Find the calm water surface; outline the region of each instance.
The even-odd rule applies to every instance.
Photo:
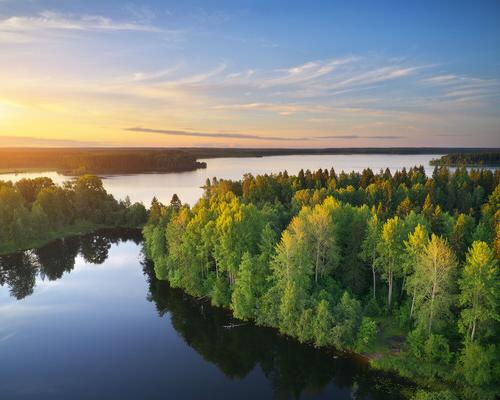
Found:
[[[245,173],[259,174],[280,172],[286,170],[291,174],[297,174],[300,169],[307,169],[314,170],[334,167],[337,172],[344,171],[355,171],[360,172],[365,168],[370,167],[375,172],[388,167],[393,172],[406,168],[423,165],[429,176],[434,168],[429,165],[430,160],[441,156],[439,155],[294,155],[290,156],[277,156],[258,158],[225,158],[201,160],[207,162],[207,168],[190,172],[161,174],[143,174],[112,176],[106,177],[104,181],[105,188],[118,199],[123,199],[128,195],[132,201],[141,201],[145,204],[149,204],[154,195],[163,202],[168,203],[175,192],[183,202],[193,205],[201,196],[203,192],[201,188],[205,183],[206,179],[214,177],[227,179],[240,180]],[[41,176],[49,176],[58,184],[69,178],[54,172],[41,172],[38,173],[1,174],[0,179],[16,181],[24,177],[31,178]]]
[[[294,398],[315,399],[398,399],[408,389],[392,377],[371,371],[357,360],[335,356],[330,352],[316,350],[280,336],[270,329],[259,328],[249,324],[229,329],[224,327],[233,322],[226,312],[212,308],[205,302],[193,299],[153,278],[150,265],[143,259],[140,233],[136,231],[104,231],[95,234],[57,241],[41,249],[0,257],[0,394],[2,399],[282,399]]]

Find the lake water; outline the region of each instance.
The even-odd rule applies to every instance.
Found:
[[[335,356],[331,351],[317,350],[281,336],[271,329],[256,327],[250,324],[229,329],[224,327],[233,322],[227,312],[210,307],[206,302],[193,299],[153,277],[151,266],[143,259],[140,231],[108,230],[85,236],[57,241],[41,249],[0,257],[0,391],[1,399],[217,399],[354,399],[399,399],[408,388],[395,378],[368,369],[365,364],[352,358]]]
[[[381,169],[389,168],[393,172],[406,168],[423,165],[429,176],[434,168],[429,165],[430,160],[441,156],[437,155],[306,155],[276,156],[257,158],[224,158],[201,160],[207,162],[207,168],[189,172],[161,174],[142,174],[109,176],[104,179],[104,187],[118,199],[123,199],[128,195],[133,202],[141,201],[148,206],[154,196],[164,203],[168,203],[175,192],[183,202],[193,205],[199,199],[203,192],[201,188],[205,183],[207,178],[220,178],[238,180],[246,173],[250,173],[254,175],[268,173],[276,173],[287,170],[289,174],[297,174],[300,169],[307,169],[314,170],[334,167],[337,172],[344,171],[355,171],[359,172],[368,167],[377,172]],[[0,174],[0,180],[9,180],[16,181],[24,177],[31,178],[42,176],[50,176],[55,182],[60,183],[70,178],[53,172],[38,172],[36,173]]]

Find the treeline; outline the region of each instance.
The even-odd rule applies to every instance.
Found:
[[[498,312],[499,297],[498,260],[500,253],[500,175],[499,171],[458,169],[452,173],[446,168],[436,168],[432,177],[426,177],[422,166],[393,173],[389,171],[337,174],[334,170],[302,171],[295,177],[284,172],[277,175],[247,176],[241,181],[213,180],[206,183],[204,196],[191,210],[175,196],[167,207],[154,199],[144,233],[148,255],[154,261],[156,276],[196,297],[209,297],[213,305],[229,307],[237,318],[276,328],[282,333],[317,346],[334,346],[339,349],[379,354],[379,364],[438,389],[444,386],[468,398],[495,398],[499,383]]]
[[[82,175],[87,173],[98,174],[115,174],[149,172],[175,172],[190,171],[206,167],[205,163],[197,161],[195,156],[184,151],[165,149],[65,149],[52,148],[18,149],[11,148],[7,149],[0,149],[0,169],[7,169],[11,170],[32,168],[56,170],[62,173]]]
[[[490,152],[492,148],[469,148],[425,147],[387,147],[363,148],[359,147],[349,148],[346,147],[342,148],[337,147],[333,148],[226,148],[209,148],[198,147],[194,148],[177,148],[194,155],[198,158],[244,157],[257,157],[295,155],[343,155],[356,154],[360,155],[375,154],[396,154],[401,155],[424,154],[446,154],[470,152]]]
[[[21,249],[36,247],[58,237],[78,233],[85,233],[101,227],[141,227],[147,219],[147,211],[143,204],[139,203],[131,204],[129,200],[117,201],[104,189],[101,179],[92,175],[83,175],[76,179],[65,183],[61,186],[55,185],[53,181],[49,178],[22,179],[15,183],[8,181],[0,181],[0,253],[5,253]]]
[[[438,159],[431,160],[430,164],[436,166],[482,166],[500,166],[500,152],[495,152],[466,153],[447,154],[443,156]]]
[[[213,364],[226,376],[231,379],[244,379],[257,367],[261,368],[264,375],[273,389],[273,399],[295,399],[314,394],[318,397],[326,392],[329,385],[333,383],[338,390],[352,391],[355,398],[368,398],[374,400],[399,399],[404,398],[402,393],[411,392],[412,387],[405,381],[395,379],[394,375],[369,368],[352,357],[332,357],[331,353],[289,340],[268,329],[263,329],[251,324],[244,324],[230,317],[225,310],[211,307],[187,295],[179,289],[173,289],[164,281],[157,281],[150,265],[146,262],[144,272],[149,281],[149,291],[148,300],[154,303],[160,316],[168,316],[169,322],[183,340],[207,361]],[[233,329],[227,329],[233,324],[238,326]]]

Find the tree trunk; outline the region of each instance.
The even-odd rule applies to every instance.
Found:
[[[474,318],[472,326],[471,341],[471,343],[474,339],[476,327],[476,319]]]
[[[319,265],[320,246],[320,242],[318,240],[316,251],[316,258],[315,275],[315,282],[317,285],[318,281]]]
[[[433,286],[431,298],[430,312],[429,319],[429,333],[430,335],[432,330],[433,314],[433,306],[435,295],[436,286],[436,282],[434,280]]]
[[[392,271],[393,270],[389,271],[389,280],[388,297],[388,306],[390,309],[391,305],[392,299],[393,279],[393,275]]]
[[[374,264],[372,264],[372,268],[373,284],[373,295],[374,301],[376,298],[376,276]]]
[[[415,308],[416,294],[416,288],[415,286],[413,293],[411,308],[410,313],[410,319],[411,319]]]

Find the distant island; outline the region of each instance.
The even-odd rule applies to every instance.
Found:
[[[500,166],[500,151],[493,151],[489,152],[476,152],[460,153],[448,154],[443,156],[438,159],[431,160],[430,164],[434,166],[455,166],[486,167],[496,167]]]
[[[201,159],[236,157],[255,157],[297,155],[385,154],[398,154],[402,155],[421,154],[448,154],[438,160],[434,160],[436,166],[443,163],[447,165],[462,164],[465,155],[469,163],[480,165],[498,165],[499,153],[497,149],[479,148],[444,148],[428,147],[422,148],[400,147],[394,148],[322,148],[318,149],[304,148],[150,148],[0,148],[0,172],[49,171],[53,170],[66,175],[76,175],[93,174],[102,175],[111,174],[160,173],[193,171],[207,166]]]

